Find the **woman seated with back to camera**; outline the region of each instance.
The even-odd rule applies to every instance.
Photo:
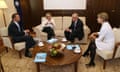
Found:
[[[49,41],[50,39],[55,37],[55,33],[54,30],[55,26],[55,22],[53,18],[52,17],[51,13],[46,13],[46,16],[42,23],[42,31],[46,33],[47,33],[47,37]]]
[[[113,50],[113,49],[115,45],[115,39],[113,31],[111,25],[110,27],[110,23],[108,21],[109,17],[107,13],[105,12],[101,12],[103,13],[99,13],[97,17],[97,19],[98,23],[102,25],[102,28],[101,26],[100,32],[96,32],[91,34],[90,37],[91,41],[88,47],[88,48],[83,55],[85,57],[89,55],[90,52],[90,62],[87,64],[85,65],[88,67],[95,66],[94,60],[95,58],[96,53],[96,49],[101,50],[111,50],[109,51]]]

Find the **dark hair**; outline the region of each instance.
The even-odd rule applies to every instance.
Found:
[[[13,15],[12,13],[12,20],[17,16],[15,15],[20,15],[18,13],[14,13]]]

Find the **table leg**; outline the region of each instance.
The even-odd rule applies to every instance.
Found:
[[[36,63],[37,68],[37,72],[40,72],[40,63]]]
[[[74,66],[75,68],[75,72],[77,72],[78,68],[78,62],[75,62]]]
[[[4,72],[3,66],[1,64],[1,68],[2,72]]]

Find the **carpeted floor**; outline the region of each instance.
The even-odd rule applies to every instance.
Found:
[[[2,61],[5,71],[6,72],[36,72],[36,66],[34,62],[32,61],[35,59],[29,58],[24,57],[24,54],[22,59],[19,59],[18,54],[16,51],[9,50],[9,51],[8,53],[4,52],[2,54]],[[86,58],[81,57],[79,61],[78,68],[78,72],[120,72],[120,59],[116,59],[114,60],[108,61],[106,69],[104,71],[102,67],[104,66],[102,66],[103,64],[103,59],[102,59],[98,56],[96,54],[96,60],[95,58],[96,66],[91,68],[86,68],[85,64],[89,62],[89,58],[90,57]],[[65,66],[59,67],[50,67],[45,65],[41,65],[41,72],[74,72],[74,66],[72,65]],[[81,45],[81,46],[83,50],[83,53],[87,47],[87,45]]]

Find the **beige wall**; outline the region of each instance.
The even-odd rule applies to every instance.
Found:
[[[16,12],[16,9],[14,7],[14,2],[13,1],[15,0],[5,0],[7,4],[8,8],[6,10],[5,8],[4,14],[5,12],[6,22],[8,26],[11,20],[11,15]],[[3,17],[3,13],[1,9],[0,12],[0,28],[5,26],[4,23]]]

